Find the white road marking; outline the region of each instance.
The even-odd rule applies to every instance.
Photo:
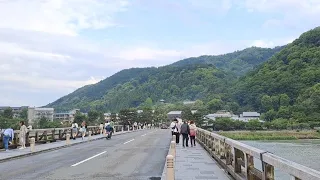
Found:
[[[146,135],[147,134],[144,134],[140,136],[142,136],[142,137]]]
[[[126,144],[132,141],[134,141],[134,139],[132,139],[128,141],[122,144]]]
[[[100,153],[91,157],[77,163],[70,166],[74,167],[85,162],[90,160],[105,153],[108,151],[104,151]]]

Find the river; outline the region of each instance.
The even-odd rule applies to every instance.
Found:
[[[291,140],[287,141],[240,141],[248,145],[255,147],[259,149],[268,151],[276,155],[292,161],[311,168],[320,171],[320,140]],[[275,173],[276,179],[286,180],[290,180],[290,176],[286,174],[282,173],[275,169]],[[255,160],[255,167],[261,170],[261,162]],[[260,167],[257,167],[259,163]]]

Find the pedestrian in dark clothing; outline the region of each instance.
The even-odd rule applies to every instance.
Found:
[[[190,128],[187,122],[186,121],[181,125],[181,129],[180,133],[182,134],[183,138],[183,146],[184,148],[186,144],[186,147],[188,147],[188,143],[190,131]]]

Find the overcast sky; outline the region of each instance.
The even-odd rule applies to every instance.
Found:
[[[252,46],[269,47],[286,44],[298,37],[301,33],[319,25],[320,9],[320,0],[156,0],[0,0],[0,105],[21,106],[21,105],[38,106],[45,105],[87,84],[95,83],[111,75],[120,70],[133,67],[159,66],[168,64],[186,57],[208,54],[215,55],[230,52]]]

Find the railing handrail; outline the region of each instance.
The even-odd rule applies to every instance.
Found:
[[[36,129],[28,130],[28,132],[44,131],[59,130],[65,130],[72,129],[72,127],[65,127],[63,128],[52,128],[40,129]],[[100,126],[88,126],[88,128],[97,128]],[[14,133],[18,133],[21,131],[19,130],[14,130]],[[116,127],[121,126],[123,125],[114,125]],[[81,126],[77,127],[80,128],[80,127]]]
[[[288,174],[301,179],[314,180],[320,180],[320,172],[311,168],[302,165],[289,160],[283,158],[266,151],[256,148],[240,142],[223,136],[216,133],[210,132],[206,130],[199,128],[198,127],[198,131],[203,132],[203,134],[205,134],[209,135],[215,139],[222,141],[229,145],[233,148],[235,148],[247,154],[256,158],[261,161],[266,163],[278,169],[283,172],[288,173]]]

